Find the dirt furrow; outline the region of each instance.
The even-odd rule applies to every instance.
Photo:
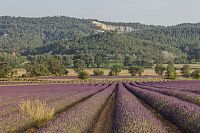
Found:
[[[99,117],[96,124],[95,125],[91,132],[92,133],[112,133],[112,128],[113,118],[112,120],[113,116],[114,108],[115,104],[116,94],[116,88],[115,90],[111,96],[108,100],[107,103],[106,103],[104,108],[99,116]]]

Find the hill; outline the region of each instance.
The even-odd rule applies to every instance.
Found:
[[[90,35],[94,33],[96,33],[96,28],[91,22],[91,20],[72,18],[62,16],[58,17],[57,16],[53,17],[33,18],[19,17],[15,17],[4,16],[0,17],[0,49],[4,51],[10,51],[14,50],[20,52],[21,49],[28,48],[28,47],[33,48],[37,47],[42,46],[51,41],[66,39],[65,40],[71,39],[75,37],[80,37]]]
[[[60,41],[52,42],[51,44],[31,50],[29,50],[23,53],[23,55],[39,55],[46,54],[73,55],[74,58],[81,58],[85,55],[88,54],[94,58],[95,62],[99,62],[99,60],[103,63],[110,62],[115,61],[113,62],[117,62],[124,63],[127,59],[127,65],[129,64],[133,64],[133,63],[142,65],[147,66],[155,62],[160,62],[161,57],[163,52],[173,53],[173,56],[174,60],[178,61],[183,57],[185,57],[185,54],[181,51],[175,47],[166,44],[162,44],[158,42],[153,42],[148,40],[140,39],[137,38],[127,34],[123,34],[116,32],[103,32],[105,33],[101,33],[81,38],[67,41]]]
[[[83,55],[88,55],[93,57],[97,65],[100,59],[103,62],[120,62],[125,63],[128,59],[128,62],[134,62],[137,64],[144,64],[146,65],[150,63],[174,61],[176,63],[189,63],[198,62],[200,58],[200,24],[191,24],[187,23],[168,27],[162,26],[146,25],[138,23],[119,23],[99,21],[94,19],[80,19],[61,16],[36,18],[16,17],[3,16],[0,19],[0,49],[2,53],[7,52],[13,52],[18,54],[16,55],[37,55],[50,54],[69,55],[73,57],[73,59],[79,58]]]
[[[99,33],[100,28],[96,26],[93,22],[98,20],[86,19],[81,19],[62,16],[47,17],[37,18],[19,17],[1,16],[0,19],[0,49],[3,51],[15,51],[19,52],[23,49],[30,48],[34,48],[46,45],[47,44],[52,41],[59,40],[66,40],[88,36]],[[129,27],[132,28],[136,28],[141,24],[133,24]],[[122,24],[113,24],[113,26],[119,26]],[[112,23],[104,23],[107,25],[111,25],[112,27]]]

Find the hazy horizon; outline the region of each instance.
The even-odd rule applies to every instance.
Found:
[[[28,0],[22,0],[18,1],[10,0],[5,0],[7,1],[0,0],[1,4],[0,5],[0,16],[9,16],[34,17],[57,16],[63,16],[79,18],[92,19],[96,19],[104,21],[121,22],[141,23],[145,24],[154,25],[163,25],[167,26],[172,25],[176,25],[182,23],[196,23],[200,22],[200,14],[197,13],[200,12],[200,8],[198,8],[200,1],[196,0],[146,0],[101,0],[103,1],[91,0],[84,1],[76,0],[71,1],[67,0],[60,0],[56,1],[50,0],[45,0],[41,1],[37,0],[32,1]]]

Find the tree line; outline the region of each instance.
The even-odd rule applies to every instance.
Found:
[[[90,59],[88,58],[88,54],[84,59],[82,54],[82,59],[76,58],[73,59],[71,56],[66,55],[60,56],[62,55],[40,55],[24,57],[18,56],[20,57],[8,55],[5,54],[0,56],[0,77],[12,77],[15,73],[14,69],[16,69],[21,68],[26,70],[28,74],[25,74],[21,77],[28,77],[47,76],[52,75],[63,76],[67,76],[68,72],[67,68],[73,68],[76,73],[78,73],[80,79],[86,79],[90,76],[89,75],[84,69],[91,65]],[[110,71],[108,75],[109,76],[119,76],[120,73],[122,69],[127,69],[131,76],[142,76],[144,72],[145,68],[141,66],[134,65],[126,66],[116,64],[110,67]],[[166,68],[163,64],[156,64],[154,69],[156,74],[167,79],[176,79],[177,75],[176,74],[177,68],[175,68],[173,63],[169,62]],[[184,65],[180,70],[183,77],[188,78],[200,79],[200,69],[192,70],[190,66],[188,65]],[[96,68],[92,73],[96,76],[102,76],[104,75],[104,71],[100,68]]]

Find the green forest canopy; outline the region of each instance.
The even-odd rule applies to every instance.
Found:
[[[139,65],[148,66],[154,63],[166,62],[185,63],[189,63],[198,62],[200,58],[200,24],[182,24],[174,26],[167,26],[169,27],[160,26],[146,25],[138,23],[123,23],[101,22],[108,25],[128,27],[135,29],[131,32],[125,32],[111,31],[100,33],[98,28],[92,22],[98,20],[86,19],[80,19],[61,16],[36,18],[18,17],[3,16],[0,19],[0,49],[2,53],[9,53],[16,52],[18,56],[23,56],[42,55],[46,54],[51,55],[66,55],[72,57],[73,60],[78,59],[82,59],[87,63],[91,63],[86,66],[102,66],[102,64],[107,65],[111,62],[123,63],[126,67],[134,64]]]

